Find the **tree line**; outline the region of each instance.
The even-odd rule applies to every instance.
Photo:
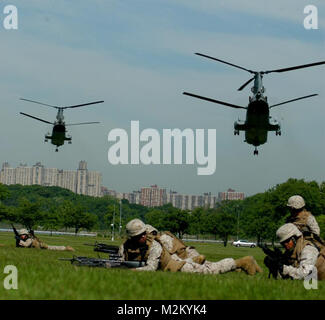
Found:
[[[112,230],[113,222],[115,230],[119,230],[120,222],[124,232],[125,224],[132,219],[139,218],[161,230],[168,230],[182,237],[186,234],[194,236],[210,236],[221,239],[225,245],[230,238],[242,238],[255,239],[259,242],[275,240],[275,232],[285,221],[289,214],[286,204],[289,197],[297,193],[305,199],[307,208],[316,217],[321,229],[321,236],[325,237],[325,181],[319,184],[314,181],[308,182],[296,179],[290,179],[286,182],[278,185],[264,192],[240,200],[217,203],[215,208],[197,208],[191,211],[178,209],[169,204],[160,207],[150,208],[130,203],[126,200],[122,200],[121,205],[118,199],[108,196],[98,198],[76,194],[68,190],[57,187],[29,186],[14,185],[8,186],[0,185],[0,221],[6,221],[20,224],[31,229],[40,227],[49,230],[57,230],[63,228],[73,228],[77,234],[80,229],[91,230]],[[120,204],[122,212],[121,221],[120,220]]]

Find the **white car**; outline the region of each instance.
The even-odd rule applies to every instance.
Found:
[[[256,243],[247,241],[248,240],[236,240],[238,241],[234,241],[232,244],[237,247],[243,246],[244,247],[249,247],[253,248],[256,247]]]

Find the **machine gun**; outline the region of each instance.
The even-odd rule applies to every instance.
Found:
[[[98,252],[102,252],[112,254],[117,254],[119,250],[119,247],[114,245],[110,245],[102,243],[98,243],[97,241],[93,244],[86,243],[83,245],[92,246],[94,247],[94,251]]]
[[[275,246],[273,250],[269,248],[268,248],[266,244],[259,244],[258,246],[261,248],[266,255],[265,259],[264,257],[264,262],[265,266],[269,269],[269,273],[268,278],[270,278],[271,274],[274,279],[277,279],[278,275],[279,273],[283,279],[284,278],[285,278],[282,273],[283,269],[283,265],[288,261],[288,259],[284,253],[278,248],[276,247]]]
[[[82,257],[73,256],[73,258],[59,258],[59,260],[68,261],[70,261],[72,265],[79,266],[95,267],[112,268],[136,268],[145,266],[145,262],[143,261],[123,261],[119,259],[104,259],[100,258]]]
[[[109,260],[112,261],[114,260],[115,261],[122,259],[121,258],[118,253],[119,249],[119,247],[114,245],[110,245],[103,243],[98,243],[97,241],[93,244],[86,243],[83,245],[92,246],[93,246],[95,252],[99,252],[108,253],[109,255]]]
[[[15,235],[16,245],[16,247],[19,247],[20,237],[18,232],[12,223],[11,225]]]
[[[120,255],[118,254],[119,248],[118,246],[105,244],[106,243],[98,243],[97,240],[94,244],[84,243],[88,246],[93,246],[95,252],[101,252],[109,254],[109,259],[105,259],[98,257],[99,258],[77,256],[73,256],[73,258],[61,258],[58,260],[70,261],[72,265],[79,266],[95,267],[110,268],[136,268],[145,266],[145,261],[126,261],[122,260]]]

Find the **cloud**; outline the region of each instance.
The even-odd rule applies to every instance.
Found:
[[[311,4],[309,0],[295,0],[294,3],[289,1],[274,1],[270,2],[257,0],[252,0],[239,3],[237,0],[222,0],[218,1],[210,0],[203,0],[199,1],[193,0],[181,0],[177,1],[178,6],[181,4],[184,8],[188,8],[210,14],[218,15],[220,12],[229,11],[229,15],[233,14],[233,12],[239,12],[242,14],[248,14],[254,16],[271,18],[275,21],[280,19],[289,22],[301,23],[302,24],[305,17],[304,10],[306,6]],[[320,13],[324,13],[325,6],[322,0],[316,0],[311,3],[317,7]],[[319,20],[324,26],[325,17],[320,14]],[[166,2],[172,3],[175,1],[169,0]]]

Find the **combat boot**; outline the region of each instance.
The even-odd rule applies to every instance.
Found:
[[[75,251],[75,249],[74,249],[70,246],[66,246],[65,249],[67,251]]]
[[[204,264],[204,263],[206,259],[207,258],[203,255],[197,255],[199,256],[194,256],[196,257],[192,258],[193,262],[200,264]]]
[[[245,257],[235,260],[236,267],[241,269],[245,271],[247,274],[251,275],[255,275],[257,271],[258,272],[262,272],[262,270],[255,260],[252,256],[245,256]]]

